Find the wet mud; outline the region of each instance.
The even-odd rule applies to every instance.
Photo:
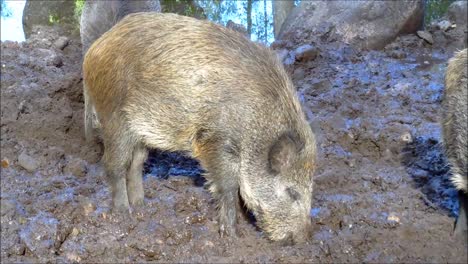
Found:
[[[213,200],[203,185],[202,170],[195,161],[173,153],[153,152],[145,165],[145,206],[133,209],[131,215],[115,215],[110,212],[111,199],[100,159],[102,152],[101,146],[85,143],[83,135],[83,107],[81,69],[81,48],[78,36],[70,36],[56,28],[36,27],[30,39],[23,43],[1,42],[1,262],[101,262],[278,262],[293,263],[316,262],[334,263],[341,262],[437,262],[467,262],[466,240],[451,235],[457,207],[455,191],[448,181],[448,167],[440,144],[441,130],[439,122],[444,70],[451,51],[431,47],[414,36],[403,36],[382,51],[357,51],[338,43],[323,45],[316,43],[319,53],[313,60],[292,63],[288,67],[305,107],[312,117],[310,123],[318,138],[318,168],[314,178],[314,196],[311,214],[314,230],[312,240],[305,244],[286,246],[268,241],[256,227],[253,218],[243,217],[239,219],[240,236],[236,238],[219,238]]]

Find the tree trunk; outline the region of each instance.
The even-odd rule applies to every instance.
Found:
[[[252,1],[254,0],[248,0],[247,3],[247,30],[249,37],[250,38],[252,31]]]
[[[294,0],[276,0],[274,1],[273,2],[273,12],[274,26],[274,30],[275,38],[277,37],[280,32],[282,24],[286,19],[289,14],[294,7]]]
[[[267,6],[267,1],[265,0],[263,1],[264,9],[264,42],[267,43],[268,41],[268,20],[267,9],[266,4]]]

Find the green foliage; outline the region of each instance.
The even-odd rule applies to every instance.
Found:
[[[446,13],[450,4],[454,2],[456,0],[426,0],[425,2],[425,6],[424,25],[426,26],[430,25],[432,21],[441,17]]]
[[[0,0],[0,11],[1,17],[11,17],[12,15],[12,11],[7,7],[6,2],[5,0]]]
[[[48,20],[51,25],[60,23],[60,19],[58,15],[56,14],[49,14],[49,18]]]
[[[167,13],[174,13],[187,16],[199,18],[207,18],[205,17],[203,9],[198,6],[194,1],[195,0],[162,0],[160,1],[162,9],[162,12]]]
[[[75,0],[75,6],[74,13],[75,19],[79,21],[81,15],[85,2],[85,0]]]

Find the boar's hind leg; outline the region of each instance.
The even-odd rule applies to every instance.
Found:
[[[107,171],[109,181],[111,186],[113,205],[113,209],[119,211],[129,211],[129,202],[127,192],[127,181],[126,176],[133,158],[133,150],[135,145],[131,136],[125,128],[119,124],[120,122],[114,120],[113,122],[109,122],[106,128],[104,139],[104,150],[103,161]]]
[[[458,192],[459,202],[459,214],[456,222],[455,227],[454,233],[457,235],[460,235],[464,233],[464,232],[468,232],[468,225],[467,221],[468,215],[468,195],[463,190],[459,190]]]
[[[133,149],[133,159],[128,172],[127,177],[127,187],[128,197],[130,205],[143,205],[144,197],[144,192],[143,188],[142,175],[143,165],[147,157],[148,153],[147,149],[143,145],[139,144]]]

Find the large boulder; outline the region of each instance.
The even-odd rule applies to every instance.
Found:
[[[458,26],[463,28],[466,30],[468,14],[468,2],[466,1],[456,1],[449,6],[447,14],[449,19]]]
[[[34,26],[39,25],[50,25],[59,24],[64,27],[72,28],[78,24],[76,17],[74,16],[75,12],[75,1],[66,0],[44,1],[27,0],[23,11],[23,15],[22,20],[25,36],[28,39],[32,33]]]
[[[380,49],[393,40],[398,35],[404,33],[411,33],[416,31],[421,28],[423,21],[423,3],[419,0],[413,1],[302,1],[297,7],[293,9],[284,23],[279,34],[278,39],[308,42],[308,38],[312,38],[317,35],[321,35],[326,37],[333,36],[332,40],[342,41],[348,43],[357,48],[368,49]]]
[[[438,20],[433,21],[429,27],[426,30],[431,34],[434,41],[433,46],[451,53],[468,47],[468,23],[467,19],[468,5],[468,1],[456,1],[450,5],[446,14]]]
[[[448,18],[455,26],[452,30],[448,31],[446,35],[450,35],[450,38],[448,38],[451,42],[449,43],[457,49],[455,50],[460,50],[468,47],[468,1],[456,1],[450,5],[447,14]]]
[[[83,54],[91,46],[93,42],[101,36],[111,28],[119,21],[127,15],[132,13],[141,12],[160,12],[161,10],[160,2],[157,0],[140,0],[138,1],[130,0],[108,1],[98,0],[87,0],[83,8],[80,21],[80,32],[83,48]]]

